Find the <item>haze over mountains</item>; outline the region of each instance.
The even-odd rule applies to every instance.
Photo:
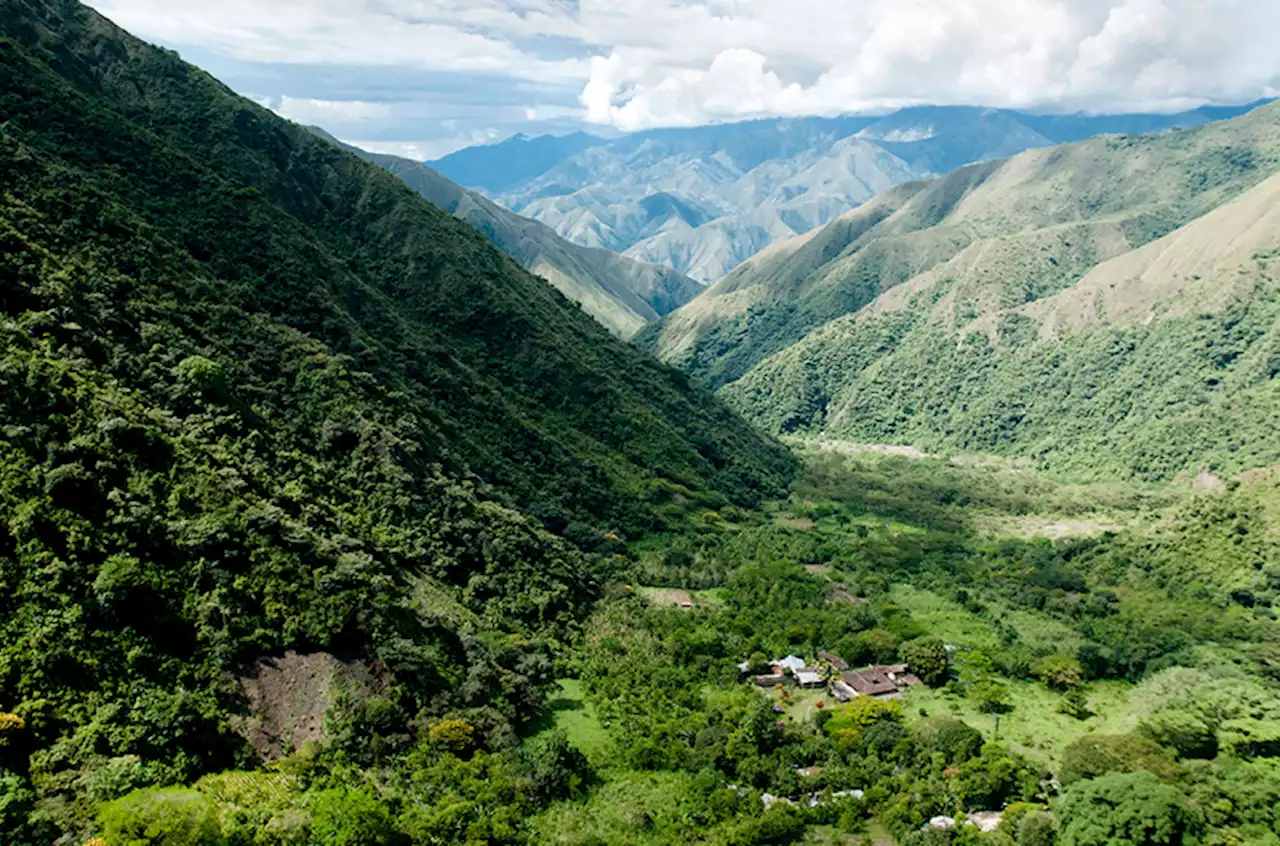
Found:
[[[1102,134],[1148,132],[1201,124],[1247,111],[1245,106],[1206,108],[1170,115],[1056,116],[972,107],[914,107],[881,117],[775,119],[683,129],[654,130],[607,141],[580,134],[559,139],[511,139],[500,144],[466,149],[431,164],[443,174],[468,187],[481,189],[506,207],[547,224],[573,243],[609,249],[643,261],[664,264],[707,284],[715,281],[748,258],[778,242],[812,231],[896,184],[939,175],[966,164],[1002,158],[1027,150]]]
[[[1179,132],[1090,140],[960,169],[938,180],[901,185],[806,237],[783,243],[747,262],[696,300],[644,332],[636,341],[718,387],[736,407],[769,430],[1028,456],[1081,473],[1123,471],[1155,479],[1202,468],[1246,468],[1280,460],[1280,438],[1271,422],[1280,392],[1280,292],[1277,288],[1280,222],[1276,215],[1276,176],[1280,166],[1280,104],[1269,104],[1238,118]]]

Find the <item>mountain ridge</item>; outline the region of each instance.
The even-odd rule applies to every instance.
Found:
[[[1232,107],[1208,107],[1170,115],[1049,115],[971,106],[916,106],[879,116],[767,119],[684,129],[649,130],[609,140],[547,163],[546,170],[489,195],[508,208],[543,221],[574,243],[603,247],[641,259],[664,263],[705,283],[713,283],[763,248],[823,225],[899,182],[938,176],[966,164],[1003,158],[1027,150],[1114,132],[1156,132],[1248,112],[1258,103]],[[645,197],[664,193],[699,211],[705,220],[695,223],[669,210],[644,208]],[[479,158],[485,148],[473,148]]]
[[[627,340],[643,326],[691,300],[703,286],[669,268],[624,257],[604,249],[582,247],[567,241],[540,222],[517,215],[477,193],[460,187],[427,165],[399,157],[368,152],[343,143],[320,130],[322,137],[394,174],[438,207],[482,230],[500,249],[546,280],[617,335]]]
[[[1033,457],[1049,467],[1081,476],[1117,474],[1163,480],[1183,472],[1265,466],[1280,459],[1280,444],[1263,422],[1276,401],[1279,327],[1272,256],[1280,246],[1280,221],[1273,212],[1280,168],[1280,105],[1271,104],[1232,120],[1162,135],[1101,137],[962,169],[938,180],[901,186],[807,237],[757,257],[636,339],[721,389],[724,397],[767,430]]]
[[[1064,285],[1069,265],[1091,265],[1094,236],[1138,244],[1162,235],[1215,206],[1224,189],[1253,180],[1266,161],[1255,162],[1249,150],[1235,152],[1222,127],[1246,130],[1254,145],[1271,149],[1266,137],[1276,105],[1272,104],[1230,121],[1170,134],[1104,137],[1026,152],[1006,161],[969,165],[936,180],[902,184],[808,237],[753,259],[709,288],[700,298],[638,335],[636,342],[722,386],[741,377],[756,363],[834,318],[862,308],[888,289],[947,261],[968,245],[989,235],[1004,234],[1025,215],[1027,226],[1075,222],[1089,225],[1091,237],[1081,237],[1052,263],[1042,259],[1037,266],[1038,285]],[[1144,160],[1143,156],[1165,156],[1172,164]],[[1196,138],[1199,148],[1182,149]],[[1105,218],[1115,210],[1124,220]]]
[[[75,0],[0,0],[0,400],[0,687],[4,692],[0,825],[6,843],[84,842],[100,805],[140,785],[188,784],[209,773],[253,766],[258,754],[238,729],[254,716],[238,679],[284,654],[338,656],[369,667],[396,726],[426,714],[460,713],[507,736],[538,712],[553,683],[554,656],[601,593],[602,563],[623,541],[685,514],[750,502],[785,489],[795,458],[685,377],[622,342],[471,226],[441,210],[392,175],[241,97],[168,51],[140,42]],[[103,791],[88,785],[102,772],[125,774]]]

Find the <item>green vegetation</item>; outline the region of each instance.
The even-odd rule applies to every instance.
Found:
[[[130,39],[72,0],[0,0],[0,436],[0,837],[6,845],[185,846],[588,844],[989,843],[1276,843],[1280,832],[1280,546],[1271,527],[1280,501],[1274,474],[1258,473],[1197,489],[1128,484],[1064,484],[1004,461],[807,449],[798,461],[679,375],[618,343],[545,284],[387,174],[241,100],[172,55]],[[749,683],[742,671],[790,653],[832,675],[837,664],[909,664],[875,670],[902,700]],[[1248,163],[1206,158],[1201,192]]]
[[[470,223],[492,240],[503,251],[546,280],[618,336],[628,339],[646,323],[657,319],[692,299],[703,287],[689,277],[663,266],[635,260],[604,249],[584,247],[562,238],[546,224],[513,213],[481,195],[458,186],[425,164],[393,156],[372,153],[340,144],[354,154],[391,172],[436,206]]]
[[[637,341],[719,389],[730,403],[767,431],[1027,458],[1044,468],[1076,478],[1169,480],[1183,473],[1234,473],[1280,462],[1280,439],[1270,419],[1280,384],[1280,286],[1269,254],[1280,247],[1279,105],[1271,104],[1234,120],[1156,136],[1101,138],[962,169],[936,181],[899,186],[808,238],[751,260],[691,303],[643,331]]]
[[[331,652],[367,670],[366,690],[329,715],[335,755],[269,818],[347,839],[340,826],[364,817],[322,810],[372,788],[351,774],[422,744],[412,773],[438,772],[440,793],[416,790],[410,770],[386,777],[417,798],[394,821],[449,832],[473,817],[497,828],[575,787],[513,751],[516,729],[539,715],[555,679],[554,662],[601,590],[596,558],[669,521],[782,491],[795,459],[679,375],[618,342],[550,287],[503,256],[478,232],[439,211],[391,176],[244,100],[170,53],[139,43],[71,0],[0,3],[0,490],[0,712],[0,776],[5,844],[72,840],[116,819],[99,809],[139,787],[189,785],[207,774],[257,764],[253,733],[288,690],[267,689],[255,706],[240,683],[263,658]],[[468,721],[491,749],[460,764],[436,762],[426,727],[445,717]],[[443,823],[450,787],[489,780],[497,794]],[[139,806],[163,810],[175,804],[159,794]],[[318,714],[295,745],[321,733]],[[502,801],[507,817],[484,811]]]

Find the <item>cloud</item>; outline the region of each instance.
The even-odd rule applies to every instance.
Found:
[[[89,0],[101,11],[140,34],[177,45],[191,45],[245,63],[432,71],[476,81],[478,105],[499,79],[526,99],[517,108],[540,121],[547,103],[578,102],[577,120],[628,130],[775,115],[810,115],[879,110],[920,102],[1103,111],[1176,109],[1205,102],[1240,102],[1280,90],[1280,55],[1274,36],[1280,29],[1280,4],[1274,0],[707,0],[272,0]]]
[[[548,81],[579,80],[585,71],[585,61],[572,58],[544,59],[513,44],[510,36],[552,34],[558,29],[543,9],[524,9],[530,22],[505,4],[472,3],[460,0],[222,0],[89,0],[89,4],[131,32],[173,44],[198,46],[241,61],[272,63],[303,63],[396,66],[516,76]],[[516,0],[510,7],[527,5]]]
[[[463,147],[489,143],[498,140],[498,132],[480,130],[461,135],[456,135],[446,138],[425,140],[396,142],[357,140],[342,138],[343,142],[369,152],[392,155],[420,162],[434,160]]]
[[[367,121],[382,120],[393,114],[394,104],[383,102],[348,101],[335,101],[307,98],[295,98],[284,94],[274,106],[268,101],[267,105],[283,117],[301,124],[310,125],[339,126],[358,125]]]
[[[1058,0],[867,0],[851,3],[792,0],[785,5],[740,0],[722,5],[735,20],[738,43],[726,46],[723,35],[707,35],[702,52],[620,46],[593,60],[581,98],[587,122],[612,125],[625,130],[772,115],[817,115],[880,110],[918,103],[1035,107],[1100,111],[1180,109],[1208,102],[1243,101],[1266,95],[1280,85],[1280,54],[1272,34],[1280,31],[1280,4],[1265,0],[1078,0],[1069,4]],[[685,8],[667,13],[674,19],[692,14]]]

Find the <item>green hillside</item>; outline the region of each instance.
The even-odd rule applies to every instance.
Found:
[[[346,149],[396,175],[438,207],[462,219],[484,232],[500,249],[549,282],[620,337],[630,338],[644,325],[678,308],[701,292],[704,287],[688,277],[669,268],[632,259],[604,249],[584,247],[565,240],[547,225],[521,216],[451,182],[427,165],[394,156],[370,153],[350,146]]]
[[[1272,104],[1230,121],[1165,135],[1097,139],[963,170],[937,181],[901,187],[806,239],[788,244],[725,279],[643,338],[668,359],[723,387],[724,397],[768,431],[817,433],[855,441],[1027,456],[1072,475],[1122,474],[1162,480],[1187,471],[1237,471],[1280,461],[1280,441],[1269,421],[1277,402],[1280,345],[1275,258],[1280,250],[1276,171],[1280,168],[1280,107]]]
[[[758,366],[724,393],[767,427],[784,430],[812,429],[855,440],[915,443],[928,447],[1026,455],[1078,476],[1119,472],[1158,480],[1188,471],[1236,472],[1280,461],[1280,438],[1272,421],[1280,400],[1280,176],[1275,176],[1211,213],[1142,248],[1098,265],[1067,291],[1022,305],[1007,307],[1000,286],[964,278],[954,263],[886,294],[862,312],[837,320]]]
[[[1167,234],[1269,177],[1280,163],[1280,106],[1271,104],[1238,118],[1185,131],[1133,137],[1110,136],[1022,154],[1009,160],[964,167],[936,181],[901,185],[814,233],[761,254],[724,278],[693,302],[642,332],[636,342],[718,386],[737,380],[757,364],[834,319],[863,308],[887,290],[934,270],[997,287],[1004,306],[1041,298],[1074,284],[1093,266]]]
[[[247,706],[233,678],[259,656],[328,651],[371,667],[401,727],[417,714],[454,709],[495,730],[530,718],[551,685],[551,655],[598,592],[597,553],[684,512],[751,502],[782,489],[795,467],[790,454],[678,374],[616,340],[562,295],[500,253],[481,233],[432,206],[397,179],[241,98],[173,54],[137,41],[71,0],[0,0],[0,474],[0,841],[49,843],[90,819],[98,802],[141,784],[172,784],[253,759],[252,750],[229,726]]]

